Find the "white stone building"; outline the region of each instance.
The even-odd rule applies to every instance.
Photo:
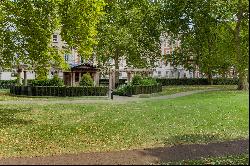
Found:
[[[180,41],[177,41],[176,44],[170,44],[169,40],[163,37],[161,37],[161,50],[162,58],[161,58],[155,62],[155,68],[153,68],[153,77],[158,78],[185,78],[183,77],[189,78],[198,77],[200,76],[198,72],[195,73],[195,75],[190,71],[185,70],[183,67],[179,66],[175,68],[168,63],[167,63],[163,60],[165,56],[169,56],[174,50],[175,46],[180,46]],[[87,61],[81,58],[80,56],[75,49],[71,48],[70,54],[65,54],[64,57],[65,61],[72,67],[79,65],[83,63],[90,63],[94,65],[98,64],[97,63],[93,57],[94,61]],[[67,43],[63,41],[60,35],[60,31],[55,31],[55,32],[52,36],[52,46],[56,47],[60,49],[63,49],[67,47]],[[1,71],[0,69],[0,80],[11,80],[16,79],[15,74],[14,76],[15,71],[14,69],[10,69],[7,71]],[[123,57],[122,59],[121,57],[119,65],[119,69],[123,69],[127,68],[126,61]],[[35,72],[33,71],[28,71],[27,74],[27,79],[35,79]],[[120,72],[119,78],[122,79],[126,79],[127,77],[127,73],[125,72]],[[53,69],[52,68],[49,74],[49,78],[53,77],[54,73]],[[114,69],[114,60],[111,59],[109,62],[110,66],[113,66]],[[59,72],[59,77],[63,78],[63,71]],[[103,74],[100,78],[108,78],[108,75]],[[21,76],[23,79],[24,77],[23,72]]]

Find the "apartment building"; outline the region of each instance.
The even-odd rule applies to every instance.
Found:
[[[171,63],[166,63],[165,58],[165,57],[170,56],[176,47],[176,46],[180,47],[180,41],[176,41],[175,43],[171,43],[169,39],[163,36],[160,38],[161,42],[161,53],[162,57],[157,60],[156,59],[155,66],[157,66],[153,68],[153,77],[158,78],[187,78],[200,77],[200,75],[198,71],[195,73],[186,70],[181,66],[174,67],[169,64]],[[86,60],[82,58],[81,57],[77,52],[78,51],[72,48],[71,48],[69,53],[64,54],[64,58],[67,63],[68,63],[70,67],[74,67],[79,65],[83,63],[89,63],[95,66],[97,63],[94,56],[92,60]],[[60,31],[55,31],[55,32],[52,36],[52,43],[51,43],[53,47],[57,47],[60,51],[61,50],[65,48],[68,47],[67,43],[62,40],[60,33]],[[15,74],[15,69],[10,69],[7,71],[0,71],[0,80],[11,80],[16,79]],[[123,69],[127,68],[127,66],[125,58],[121,58],[119,64],[119,69]],[[28,71],[27,74],[27,78],[30,79],[35,79],[35,72],[33,71]],[[127,73],[125,72],[120,72],[119,77],[121,79],[126,79],[127,77]],[[114,68],[114,60],[110,59],[109,62],[109,66],[111,66],[111,68]],[[53,77],[55,70],[53,68],[49,73],[49,78]],[[108,74],[102,73],[100,78],[108,78]],[[63,78],[63,71],[58,72],[59,76],[59,77]],[[24,77],[23,74],[20,76]]]

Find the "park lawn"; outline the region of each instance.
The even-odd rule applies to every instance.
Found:
[[[0,157],[23,156],[41,156],[70,153],[110,151],[118,150],[146,148],[179,144],[205,143],[248,138],[249,132],[248,92],[234,91],[217,91],[191,95],[189,96],[166,100],[136,101],[128,104],[120,103],[104,104],[106,103],[90,104],[61,104],[39,105],[35,104],[27,105],[0,105]]]
[[[159,96],[169,95],[178,93],[183,92],[198,90],[206,90],[213,89],[230,90],[236,90],[237,86],[238,85],[180,85],[174,86],[170,85],[172,86],[164,86],[162,92],[158,93],[150,94],[143,94],[139,95],[139,98],[145,98]]]
[[[170,162],[161,164],[164,165],[249,165],[249,154],[242,154],[240,155],[233,155],[221,157],[211,158],[205,158],[198,160],[186,160],[175,162]]]

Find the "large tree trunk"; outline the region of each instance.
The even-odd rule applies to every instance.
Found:
[[[239,72],[239,79],[238,88],[236,89],[241,90],[249,90],[249,84],[247,78],[247,74],[244,72]]]
[[[241,42],[240,34],[242,26],[241,25],[243,17],[243,11],[242,4],[242,0],[239,0],[238,5],[238,13],[236,14],[237,18],[237,21],[236,26],[234,30],[235,45],[236,53],[236,61],[237,63],[236,68],[239,74],[239,79],[238,88],[236,89],[241,90],[248,90],[249,88],[249,84],[247,78],[246,66],[243,64],[242,63],[245,59],[242,57]]]
[[[212,74],[210,73],[207,74],[208,78],[208,81],[210,85],[214,85],[213,84]]]
[[[117,85],[119,82],[119,50],[116,50],[115,57],[114,55],[115,68],[116,72],[115,70],[115,84]]]

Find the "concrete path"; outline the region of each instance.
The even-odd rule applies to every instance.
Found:
[[[123,103],[137,101],[157,100],[167,99],[171,99],[186,96],[191,95],[193,94],[219,90],[221,89],[209,89],[205,90],[199,90],[184,92],[174,94],[170,95],[161,96],[146,98],[139,98],[139,95],[135,95],[131,97],[118,96],[114,96],[114,98],[113,100],[109,99],[76,99],[74,100],[73,98],[69,100],[49,100],[41,98],[41,100],[14,100],[0,101],[0,105],[3,104],[46,104],[75,104],[94,103]]]
[[[140,165],[159,164],[174,161],[186,160],[199,159],[203,157],[219,157],[229,155],[236,155],[244,153],[249,153],[249,140],[248,139],[244,140],[230,141],[218,143],[200,144],[182,145],[178,145],[170,147],[162,147],[149,149],[120,151],[114,152],[91,153],[69,154],[57,156],[40,157],[26,158],[9,158],[0,160],[0,165]]]

